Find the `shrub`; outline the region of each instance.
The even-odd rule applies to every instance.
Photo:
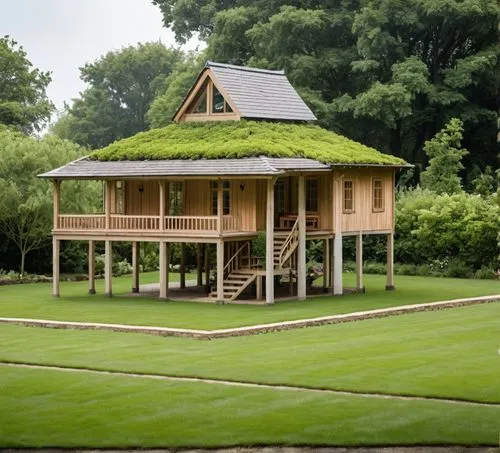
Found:
[[[483,266],[475,272],[474,277],[474,278],[479,279],[498,279],[498,275],[497,274],[493,268],[487,266]]]
[[[363,268],[364,273],[371,274],[385,274],[386,272],[386,265],[381,263],[371,262],[365,262]]]

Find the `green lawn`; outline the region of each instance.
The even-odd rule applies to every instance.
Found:
[[[195,376],[322,388],[343,389],[354,391],[433,396],[500,403],[500,374],[499,335],[500,302],[433,312],[424,312],[352,323],[301,329],[270,334],[205,341],[180,338],[170,338],[115,332],[57,330],[0,325],[0,360],[187,376]]]
[[[200,383],[177,383],[113,376],[100,376],[52,371],[10,369],[0,366],[2,389],[0,396],[0,447],[131,448],[255,445],[336,445],[479,444],[495,445],[498,441],[500,407],[467,407],[441,402],[402,401],[328,395],[268,389],[247,389]]]
[[[148,325],[205,329],[214,329],[305,318],[424,302],[438,301],[447,299],[500,293],[500,282],[489,280],[472,280],[398,276],[396,280],[397,291],[393,292],[385,292],[385,276],[365,275],[365,283],[368,293],[361,295],[350,295],[336,298],[328,297],[311,298],[306,301],[295,301],[283,302],[268,306],[222,305],[164,301],[149,297],[131,297],[127,295],[131,287],[131,277],[114,278],[113,285],[115,296],[111,299],[103,297],[103,280],[97,282],[97,295],[87,296],[87,282],[61,282],[61,298],[54,300],[51,296],[51,284],[31,284],[6,286],[0,287],[0,317],[26,317],[59,320],[101,322]],[[155,273],[141,274],[141,283],[157,282],[159,276]],[[345,274],[346,286],[354,286],[354,274]]]

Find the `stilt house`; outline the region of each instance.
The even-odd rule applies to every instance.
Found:
[[[298,299],[305,299],[307,278],[306,261],[306,241],[323,241],[324,257],[323,269],[325,290],[337,295],[343,294],[342,267],[342,239],[347,236],[356,236],[357,289],[362,291],[362,240],[364,235],[381,235],[387,238],[387,289],[393,288],[394,181],[396,171],[407,164],[403,161],[314,125],[315,116],[293,88],[282,71],[272,71],[208,62],[167,127],[153,130],[114,143],[83,158],[40,176],[53,180],[53,296],[59,296],[59,257],[61,240],[89,241],[89,292],[94,292],[94,249],[96,240],[105,242],[105,294],[112,295],[112,246],[115,241],[132,242],[133,292],[139,291],[139,247],[141,242],[159,242],[160,298],[169,298],[169,246],[173,243],[197,243],[198,285],[202,285],[202,272],[206,273],[207,295],[214,301],[231,302],[250,292],[254,298],[272,304],[275,299],[275,287],[282,279]],[[103,213],[83,215],[60,212],[60,184],[71,179],[103,180],[105,197]],[[251,242],[265,233],[265,256],[256,256]],[[216,278],[212,285],[208,281],[209,267],[215,271]],[[216,248],[216,260],[209,260],[208,247]]]

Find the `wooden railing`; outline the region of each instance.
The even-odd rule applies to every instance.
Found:
[[[282,246],[279,256],[279,261],[278,266],[282,267],[284,263],[288,260],[298,245],[299,229],[298,231],[299,219],[297,219],[294,224],[290,232]]]
[[[137,215],[125,215],[111,214],[109,220],[109,230],[129,231],[182,232],[218,232],[218,216],[165,216],[162,225],[160,216]],[[74,215],[59,215],[55,229],[68,230],[106,230],[106,215],[102,214],[96,214],[86,215],[82,214]],[[231,232],[240,231],[240,221],[238,217],[228,216],[224,216],[222,222],[222,232]]]
[[[224,278],[228,275],[233,271],[243,266],[250,267],[251,253],[251,241],[246,241],[233,255],[228,261],[225,265],[223,270]]]
[[[59,215],[57,224],[57,228],[61,229],[74,230],[82,230],[105,229],[105,215],[88,215],[80,214],[78,215]]]

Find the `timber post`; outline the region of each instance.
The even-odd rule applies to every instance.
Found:
[[[363,277],[363,239],[361,231],[356,237],[356,289],[360,292],[364,292]]]
[[[395,290],[394,281],[394,236],[392,231],[391,233],[387,234],[387,256],[386,279],[386,285],[385,290]]]
[[[140,243],[136,241],[132,241],[132,293],[139,293],[139,284],[140,266],[139,262],[140,254]]]
[[[267,304],[274,304],[274,186],[276,179],[267,179],[266,219],[266,290],[265,292]]]
[[[53,229],[57,229],[59,226],[60,204],[60,193],[61,181],[59,180],[53,180]]]
[[[223,239],[219,239],[217,243],[217,302],[224,302],[224,260],[224,243]]]
[[[104,270],[105,276],[105,296],[110,297],[112,296],[112,242],[106,239],[105,244]]]
[[[60,268],[59,264],[60,250],[60,240],[54,237],[53,238],[52,242],[53,260],[53,269],[52,276],[53,274],[52,281],[53,285],[52,286],[52,293],[53,297],[58,298],[60,295],[59,285],[60,281]]]
[[[95,285],[95,240],[89,240],[88,243],[88,294],[96,294]]]
[[[111,226],[111,181],[107,180],[105,180],[105,226],[106,230],[109,230]],[[108,242],[110,241],[105,241]]]
[[[305,201],[305,178],[303,174],[298,177],[298,238],[297,261],[297,296],[299,300],[304,300],[306,297],[306,281],[307,277],[306,260],[306,215],[305,208],[306,210]]]
[[[342,275],[343,267],[342,244],[342,189],[342,177],[335,178],[335,172],[334,175],[334,181],[333,185],[334,189],[334,210],[335,214],[334,221],[333,262],[333,295],[343,295],[343,284]]]
[[[201,287],[203,283],[202,278],[202,245],[201,243],[197,243],[196,255],[197,273],[197,287]]]
[[[183,289],[186,287],[185,274],[185,258],[186,252],[185,247],[185,243],[181,243],[180,250],[180,288]]]
[[[160,231],[164,231],[165,227],[166,204],[166,181],[164,180],[160,180],[159,183],[159,218],[160,216],[159,223],[159,227]]]
[[[161,241],[159,247],[159,261],[160,283],[160,299],[168,299],[168,291],[169,269],[169,245],[166,241]]]

